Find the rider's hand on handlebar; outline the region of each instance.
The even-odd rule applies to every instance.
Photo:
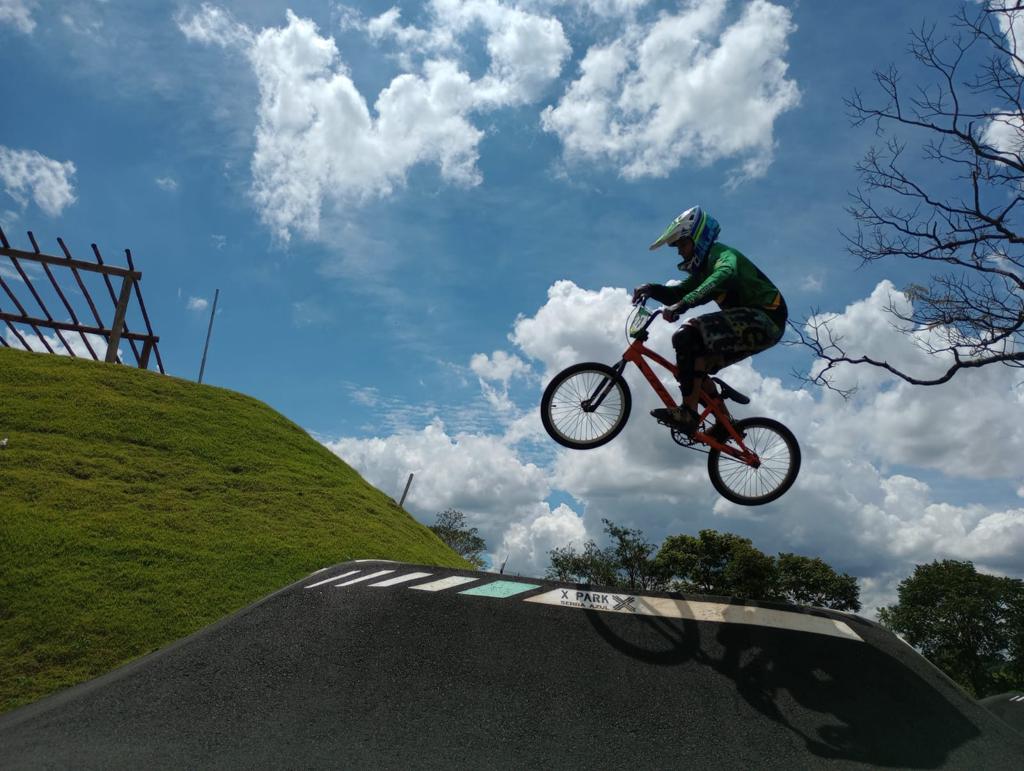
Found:
[[[666,306],[662,309],[662,318],[666,321],[671,323],[677,321],[681,314],[688,310],[689,306],[685,302],[680,302],[675,304]]]
[[[638,286],[634,289],[632,299],[632,304],[637,305],[646,301],[650,296],[650,291],[653,286],[652,284],[646,284]]]

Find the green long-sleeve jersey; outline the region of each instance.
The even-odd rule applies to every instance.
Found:
[[[717,241],[712,246],[702,269],[675,286],[653,285],[650,297],[665,304],[674,304],[682,301],[688,306],[697,306],[713,300],[722,308],[741,307],[761,308],[779,325],[784,325],[787,317],[786,305],[779,290],[767,276],[739,251]]]

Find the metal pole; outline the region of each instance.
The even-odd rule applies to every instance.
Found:
[[[206,341],[202,358],[201,366],[198,379],[198,383],[202,383],[209,344],[219,295],[219,289],[215,289],[215,297],[211,313]]]
[[[414,475],[413,473],[410,473],[403,493],[400,500],[399,505],[400,509],[403,505],[405,500],[412,482]]]

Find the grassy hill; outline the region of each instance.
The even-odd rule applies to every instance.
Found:
[[[469,567],[433,534],[296,425],[262,403],[241,394],[126,367],[0,348],[0,437],[9,437],[9,447],[0,451],[0,712],[105,672],[190,633],[319,568],[347,559],[384,558],[428,564]]]

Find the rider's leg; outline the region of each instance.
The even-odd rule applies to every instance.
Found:
[[[714,394],[715,388],[713,382],[707,375],[706,367],[707,363],[706,358],[701,355],[693,359],[693,376],[687,389],[683,389],[683,403],[693,411],[697,413],[701,394],[704,390],[711,390]]]
[[[677,361],[677,377],[683,398],[681,406],[673,408],[660,408],[653,410],[651,414],[659,420],[688,435],[692,435],[698,426],[699,420],[695,409],[700,393],[700,382],[704,375],[704,371],[696,369],[700,350],[700,332],[689,322],[675,332],[672,339]]]
[[[691,397],[695,393],[699,393],[697,378],[697,360],[702,352],[703,346],[698,328],[694,323],[688,322],[678,329],[672,337],[672,343],[676,353],[677,377],[684,399]]]

